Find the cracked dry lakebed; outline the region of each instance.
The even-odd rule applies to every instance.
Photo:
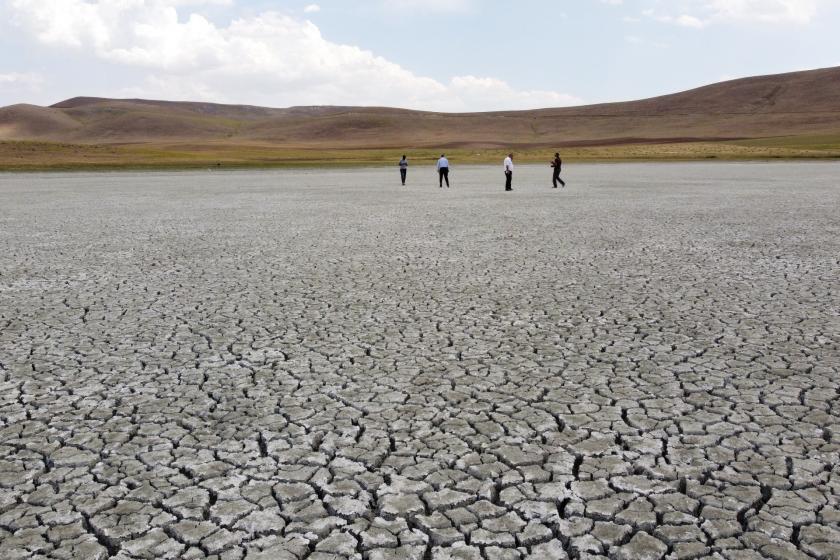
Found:
[[[550,189],[550,167],[518,166],[512,193],[504,193],[501,167],[457,167],[451,190],[439,190],[433,168],[412,166],[406,188],[394,169],[131,173],[0,174],[0,559],[510,560],[529,559],[840,559],[840,165],[834,163],[581,165],[568,168],[566,189]]]

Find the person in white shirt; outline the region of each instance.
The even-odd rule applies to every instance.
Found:
[[[406,183],[407,172],[408,166],[408,162],[406,156],[407,155],[403,155],[401,160],[399,162],[399,166],[402,184],[404,186]]]
[[[504,170],[506,178],[505,191],[512,191],[512,180],[514,168],[513,159],[513,154],[511,153],[504,159]]]
[[[448,189],[450,187],[449,180],[449,162],[444,153],[441,156],[437,163],[437,169],[439,176],[440,189],[442,188],[444,179]]]

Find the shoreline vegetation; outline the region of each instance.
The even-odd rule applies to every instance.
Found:
[[[517,155],[517,163],[546,163],[552,159],[555,151],[560,150],[565,162],[633,162],[708,161],[840,160],[840,135],[826,136],[800,136],[713,142],[694,142],[562,147],[509,146],[504,148],[452,147],[335,149],[318,147],[292,147],[250,144],[231,145],[206,143],[79,144],[33,141],[0,141],[0,171],[176,170],[200,169],[395,166],[403,153],[408,154],[412,167],[434,164],[443,151],[457,164],[498,164],[511,149]]]

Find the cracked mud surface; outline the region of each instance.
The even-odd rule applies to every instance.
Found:
[[[553,559],[840,559],[840,166],[834,164],[722,165],[587,165],[570,169],[566,191],[549,190],[549,168],[518,167],[514,193],[504,193],[497,168],[454,169],[452,191],[440,192],[431,170],[411,168],[408,189],[399,188],[396,170],[369,171],[26,175],[0,175],[0,558],[101,559]]]

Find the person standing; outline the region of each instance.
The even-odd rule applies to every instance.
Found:
[[[558,181],[565,189],[566,184],[560,177],[562,166],[562,161],[560,157],[559,153],[555,153],[554,159],[551,163],[551,167],[553,168],[553,188],[557,188]]]
[[[399,163],[400,174],[401,176],[402,185],[405,186],[406,182],[408,164],[407,160],[406,155],[403,155]]]
[[[505,191],[512,191],[512,181],[514,168],[513,159],[513,154],[511,153],[504,159],[504,171],[506,178]]]
[[[449,162],[444,153],[441,156],[437,163],[437,168],[439,176],[440,189],[442,188],[444,180],[446,181],[447,188],[451,187],[450,186],[449,181]]]

